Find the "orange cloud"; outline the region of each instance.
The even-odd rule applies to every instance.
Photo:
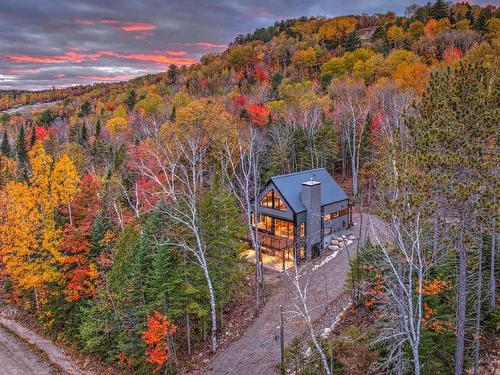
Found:
[[[122,30],[126,32],[143,31],[155,30],[156,26],[152,24],[145,23],[141,23],[127,22],[125,25],[118,27]]]
[[[101,22],[102,24],[113,25],[118,25],[113,28],[128,32],[139,32],[155,30],[157,27],[154,25],[149,23],[134,21],[124,21],[112,19],[102,19]]]
[[[188,53],[185,51],[169,50],[166,51],[168,55],[175,56],[184,56]]]
[[[62,55],[46,56],[15,55],[8,55],[4,57],[12,62],[25,63],[42,63],[46,64],[55,63],[78,62],[77,63],[89,60],[95,60],[102,56],[98,53],[88,54],[73,52],[68,52]]]
[[[216,44],[208,42],[191,42],[189,43],[185,43],[186,45],[193,46],[197,46],[202,48],[203,49],[223,49],[227,48],[227,45],[221,44]]]
[[[85,75],[81,75],[76,78],[91,80],[96,81],[123,81],[128,80],[134,77],[135,76],[130,75],[126,75],[108,76],[99,76]]]
[[[1,58],[14,62],[21,63],[39,63],[44,64],[75,63],[79,63],[87,61],[95,61],[103,57],[111,57],[125,60],[148,61],[157,64],[193,65],[199,62],[197,60],[190,58],[172,55],[168,56],[160,54],[144,54],[140,53],[136,54],[122,54],[107,50],[90,53],[86,53],[68,52],[62,55],[46,56],[16,55],[7,55]]]

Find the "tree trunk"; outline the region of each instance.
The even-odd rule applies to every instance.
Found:
[[[480,342],[480,330],[481,310],[482,288],[482,262],[483,240],[483,232],[481,229],[480,236],[480,241],[478,259],[478,276],[477,295],[476,318],[475,336],[474,338],[475,342],[474,351],[474,375],[479,375],[479,364]]]
[[[461,242],[459,248],[459,275],[458,286],[457,309],[456,341],[455,364],[455,375],[463,375],[464,356],[465,342],[464,344],[465,336],[466,304],[466,250],[462,234]]]
[[[203,267],[209,293],[210,300],[211,322],[211,349],[214,354],[217,348],[217,325],[216,306],[214,292],[211,280],[208,271],[207,267]]]
[[[495,262],[496,258],[495,254],[496,250],[496,233],[494,228],[491,235],[491,252],[490,273],[489,304],[491,309],[494,309],[496,305],[496,291]]]
[[[186,324],[187,336],[188,352],[188,356],[190,357],[192,353],[191,342],[191,330],[189,313],[186,309]]]

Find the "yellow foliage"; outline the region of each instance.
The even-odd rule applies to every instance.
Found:
[[[126,118],[122,117],[113,117],[106,122],[106,125],[111,134],[111,135],[115,136],[125,131],[127,128],[128,123]]]
[[[414,90],[419,93],[423,92],[427,84],[428,80],[428,69],[426,65],[421,63],[415,63],[411,64],[402,64],[398,65],[393,75],[394,80],[399,87],[406,88],[410,88]]]
[[[318,35],[320,39],[325,40],[333,40],[340,39],[346,36],[350,33],[354,31],[357,23],[355,17],[345,16],[341,16],[343,17],[338,17],[328,20],[319,28]]]
[[[62,204],[66,203],[74,196],[78,180],[74,166],[68,157],[64,157],[53,167],[51,156],[47,155],[41,143],[37,142],[29,153],[29,158],[32,169],[32,175],[29,182],[9,182],[5,189],[5,206],[2,221],[0,225],[0,253],[7,274],[11,279],[15,287],[25,291],[34,290],[38,304],[43,303],[42,295],[44,289],[47,284],[62,282],[60,267],[64,258],[57,246],[60,240],[61,230],[57,227],[55,219],[55,211]]]

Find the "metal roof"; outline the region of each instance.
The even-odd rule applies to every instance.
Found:
[[[321,204],[322,206],[349,199],[345,193],[328,172],[324,168],[320,168],[294,173],[275,176],[271,178],[271,180],[285,200],[291,206],[292,210],[297,213],[307,210],[301,201],[302,185],[304,183],[312,182],[321,182]]]

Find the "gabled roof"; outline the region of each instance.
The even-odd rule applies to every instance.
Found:
[[[314,180],[321,183],[321,206],[349,199],[342,189],[324,168],[320,168],[296,173],[275,176],[271,178],[271,180],[282,196],[291,207],[294,212],[298,213],[307,210],[301,201],[302,183]]]

